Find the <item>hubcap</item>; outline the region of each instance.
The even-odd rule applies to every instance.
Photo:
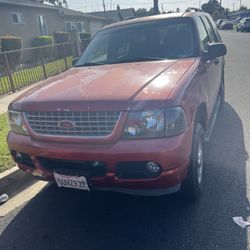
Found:
[[[197,163],[198,163],[197,169],[198,179],[198,183],[200,184],[202,183],[203,175],[204,160],[204,156],[203,147],[202,139],[200,138],[199,140],[198,147]]]

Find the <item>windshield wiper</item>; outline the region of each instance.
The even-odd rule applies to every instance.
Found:
[[[137,62],[148,61],[152,61],[167,60],[167,58],[155,57],[139,57],[135,58],[129,58],[121,60],[114,60],[110,61],[103,63],[105,62],[87,62],[83,64],[76,65],[73,67],[96,66],[107,64],[115,64],[122,63]]]
[[[136,62],[151,61],[167,60],[167,58],[155,57],[138,57],[134,58],[129,58],[121,60],[115,60],[108,63],[110,63],[114,64],[117,63],[121,63]]]
[[[92,66],[96,66],[103,65],[106,63],[94,62],[87,62],[82,64],[76,65],[73,67],[77,67]]]

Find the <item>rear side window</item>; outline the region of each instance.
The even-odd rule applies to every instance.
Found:
[[[210,41],[211,42],[217,42],[217,38],[214,30],[210,22],[206,16],[202,16],[202,19],[205,26],[209,35]]]
[[[205,51],[206,49],[207,51],[207,46],[210,41],[207,31],[200,17],[196,17],[196,21],[199,34],[201,45]]]

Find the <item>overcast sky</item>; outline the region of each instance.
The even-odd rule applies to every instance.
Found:
[[[161,11],[162,7],[165,11],[176,10],[176,8],[180,8],[182,12],[188,7],[199,7],[199,1],[203,3],[208,1],[206,0],[159,0],[159,7]],[[112,5],[112,9],[116,8],[117,4],[119,4],[121,8],[128,8],[132,7],[136,9],[141,8],[146,8],[148,9],[152,7],[153,0],[105,0],[106,9],[109,10]],[[103,9],[102,0],[67,0],[68,4],[69,4],[69,8],[79,10],[86,12],[97,11],[102,11]],[[239,7],[240,0],[222,0],[222,5],[228,8],[233,9],[233,3],[237,10]],[[242,3],[250,8],[250,0],[242,0]]]

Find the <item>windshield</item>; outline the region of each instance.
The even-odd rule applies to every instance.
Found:
[[[171,19],[162,21],[146,22],[138,24],[127,25],[113,28],[101,31],[96,35],[81,57],[76,66],[83,66],[118,63],[142,61],[158,60],[184,58],[193,57],[195,54],[195,48],[194,29],[192,20],[189,18],[173,18]]]

